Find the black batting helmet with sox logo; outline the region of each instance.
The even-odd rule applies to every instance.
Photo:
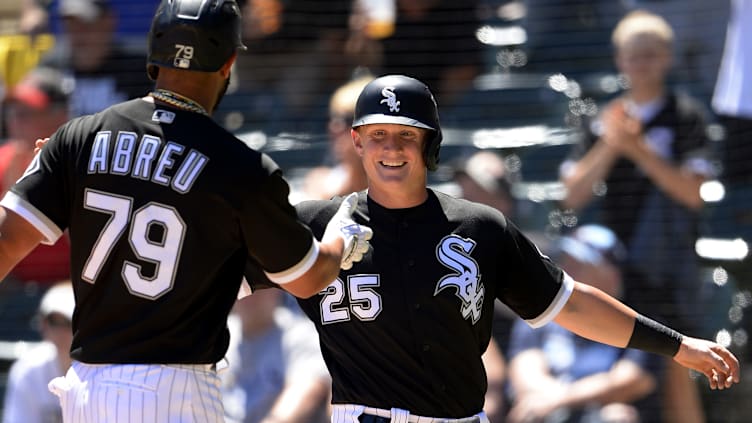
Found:
[[[426,85],[416,79],[402,75],[388,75],[377,78],[366,85],[357,100],[352,127],[354,128],[365,125],[377,123],[388,123],[399,124],[427,129],[433,132],[433,137],[429,139],[425,146],[423,154],[426,165],[429,170],[435,170],[439,161],[439,151],[442,138],[437,105],[433,95]]]

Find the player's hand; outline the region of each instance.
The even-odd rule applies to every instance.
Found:
[[[673,358],[676,362],[687,368],[693,369],[705,375],[709,382],[711,389],[725,389],[740,381],[740,369],[738,359],[726,348],[716,343],[707,340],[689,337],[685,336],[678,352]]]
[[[37,154],[49,140],[50,138],[48,137],[46,138],[40,138],[35,141],[34,155],[35,154]]]
[[[342,257],[340,268],[346,270],[350,269],[353,263],[360,261],[369,248],[368,240],[371,239],[373,233],[370,227],[357,224],[352,218],[352,214],[356,208],[358,203],[358,194],[353,192],[344,199],[338,210],[327,225],[323,239],[328,239],[334,236],[340,236],[344,242]]]

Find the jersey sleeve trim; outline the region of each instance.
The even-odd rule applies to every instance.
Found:
[[[264,272],[269,279],[273,282],[282,285],[291,282],[306,273],[314,264],[319,254],[319,244],[317,240],[313,239],[312,245],[307,253],[299,262],[288,269],[280,272],[274,273]]]
[[[533,319],[525,320],[527,324],[534,328],[540,328],[554,319],[565,305],[572,293],[574,288],[574,280],[565,272],[563,272],[563,278],[561,286],[556,296],[547,309],[537,317]]]
[[[41,243],[47,245],[54,245],[64,232],[51,220],[29,202],[11,191],[8,191],[0,202],[0,205],[16,213],[33,225],[45,238]]]

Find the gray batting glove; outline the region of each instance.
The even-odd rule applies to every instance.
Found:
[[[346,270],[350,269],[354,263],[360,261],[369,248],[368,240],[370,240],[373,234],[372,229],[366,226],[358,224],[352,219],[352,214],[356,209],[358,202],[358,194],[354,192],[346,197],[335,214],[327,225],[323,238],[326,239],[330,238],[332,232],[335,233],[344,240],[344,246],[340,268]]]

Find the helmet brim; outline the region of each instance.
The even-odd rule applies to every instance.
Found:
[[[397,124],[421,128],[436,131],[437,129],[415,119],[403,116],[397,116],[382,114],[371,114],[369,115],[365,115],[353,122],[352,127],[354,128],[365,125],[382,123],[383,124]]]

